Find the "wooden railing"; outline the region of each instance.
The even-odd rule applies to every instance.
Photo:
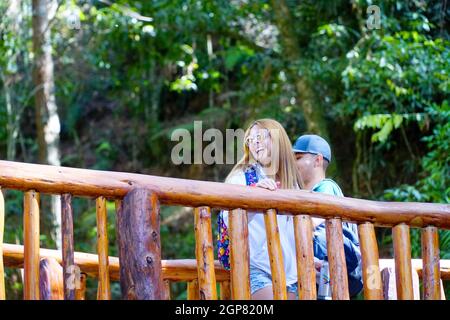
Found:
[[[180,260],[162,260],[162,269],[163,279],[165,283],[176,282],[184,282],[188,283],[191,291],[187,297],[191,299],[199,299],[198,286],[198,280],[197,263],[196,259],[184,259]],[[88,253],[74,252],[74,263],[80,268],[81,274],[87,277],[98,279],[99,271],[99,264],[98,255]],[[11,268],[23,268],[24,262],[24,248],[22,245],[8,244],[3,244],[4,266]],[[230,272],[222,268],[217,260],[214,266],[216,279],[220,287],[220,299],[230,300]],[[40,249],[40,259],[53,260],[62,265],[62,255],[59,250],[45,249]],[[111,281],[119,281],[119,258],[109,256],[109,272]],[[440,270],[441,280],[450,281],[450,260],[441,260]],[[423,261],[420,259],[411,259],[412,267],[421,279],[423,275]],[[380,269],[386,268],[395,264],[393,259],[380,259]],[[79,294],[84,299],[84,291]],[[170,294],[166,287],[165,294]],[[58,285],[63,287],[62,280]],[[60,270],[61,275],[62,277],[62,270]]]
[[[98,259],[99,299],[110,299],[110,282],[112,263],[108,255],[105,199],[116,200],[117,228],[120,264],[119,269],[123,299],[163,299],[167,297],[168,266],[173,262],[161,261],[159,229],[159,204],[190,206],[194,208],[195,220],[197,278],[189,278],[188,292],[191,298],[217,299],[216,282],[221,281],[221,291],[230,293],[232,299],[250,299],[247,210],[264,212],[273,280],[274,299],[286,299],[285,279],[275,208],[282,214],[293,214],[294,219],[300,299],[316,299],[316,292],[311,220],[312,216],[325,218],[332,293],[333,299],[349,299],[346,267],[342,236],[342,220],[357,223],[360,237],[365,299],[382,299],[382,288],[377,245],[374,226],[393,227],[395,269],[398,299],[413,299],[411,253],[409,227],[422,228],[422,246],[424,299],[440,299],[441,270],[439,256],[438,228],[450,229],[450,204],[379,202],[339,197],[297,190],[282,190],[274,191],[220,183],[178,179],[127,173],[100,171],[0,161],[0,188],[24,190],[24,239],[23,258],[25,299],[39,299],[39,260],[45,250],[39,248],[39,193],[62,194],[62,253],[60,261],[63,267],[65,299],[74,299],[77,293],[73,287],[66,285],[71,281],[69,269],[80,263],[73,248],[73,216],[71,202],[72,196],[93,197],[97,202]],[[218,280],[222,270],[214,260],[210,208],[229,209],[231,260],[230,282]],[[4,226],[4,200],[0,192],[0,236]],[[3,269],[4,262],[0,260],[0,298],[4,298]],[[0,237],[0,257],[11,258],[6,252],[11,245],[3,245]],[[179,270],[193,270],[191,265]]]

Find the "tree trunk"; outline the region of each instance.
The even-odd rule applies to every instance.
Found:
[[[289,68],[288,72],[295,85],[297,96],[307,125],[307,129],[310,133],[314,133],[320,135],[328,140],[329,138],[323,111],[318,100],[315,96],[314,92],[307,80],[303,77],[299,76],[295,68]],[[283,49],[283,57],[291,64],[293,64],[301,58],[301,51],[298,39],[293,29],[294,23],[290,10],[285,0],[273,0],[272,2],[275,16],[275,21],[281,35],[280,39]]]
[[[16,143],[18,135],[18,127],[15,126],[15,114],[16,116],[15,108],[12,101],[12,92],[11,85],[14,80],[12,76],[1,72],[1,76],[3,84],[6,105],[7,117],[7,123],[6,127],[7,133],[7,154],[6,156],[7,160],[14,161],[16,154]]]
[[[2,80],[7,114],[7,123],[6,127],[7,131],[7,160],[15,161],[16,151],[16,143],[19,131],[19,121],[20,112],[18,111],[18,107],[13,101],[14,86],[18,81],[18,76],[17,72],[11,73],[5,66],[4,70],[0,70],[0,76]],[[9,1],[5,16],[5,20],[0,27],[5,29],[5,33],[9,33],[15,35],[16,37],[20,36],[20,24],[22,16],[21,11],[21,0],[14,0]],[[11,65],[16,64],[16,53],[14,49],[12,54],[8,55],[7,59]]]
[[[60,124],[55,97],[54,73],[53,60],[51,54],[52,49],[51,45],[50,30],[49,22],[55,13],[56,3],[54,0],[32,0],[32,13],[33,43],[34,61],[33,80],[36,90],[35,99],[36,119],[37,135],[39,150],[39,162],[47,164],[59,166],[60,164],[59,144]],[[60,196],[52,196],[51,203],[51,211],[53,214],[56,240],[56,244],[60,249],[61,243],[61,203]]]

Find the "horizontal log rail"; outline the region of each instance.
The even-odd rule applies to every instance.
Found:
[[[147,188],[156,194],[161,204],[180,205],[195,207],[208,206],[212,208],[231,209],[239,208],[264,211],[276,208],[280,214],[309,215],[328,219],[338,217],[346,221],[359,222],[371,222],[378,226],[386,226],[391,227],[402,223],[414,227],[424,227],[429,225],[445,229],[450,229],[450,205],[444,204],[393,202],[382,202],[334,196],[300,190],[269,191],[264,189],[210,182],[163,177],[130,173],[102,171],[22,163],[7,161],[0,161],[0,186],[7,189],[14,189],[26,191],[33,190],[43,193],[58,194],[69,193],[75,196],[97,197],[102,196],[111,199],[121,199],[131,190],[136,187]]]
[[[25,299],[39,299],[39,259],[47,258],[63,265],[64,269],[71,268],[73,263],[79,266],[82,273],[99,279],[97,299],[110,299],[109,280],[121,280],[122,296],[127,299],[170,299],[169,281],[183,281],[188,283],[191,298],[217,299],[216,281],[221,284],[221,296],[234,299],[250,299],[247,211],[260,211],[264,213],[273,280],[273,292],[276,299],[286,299],[284,270],[280,268],[281,251],[276,214],[294,214],[296,223],[297,264],[306,261],[311,268],[312,260],[308,240],[302,242],[299,228],[308,226],[307,219],[301,224],[300,218],[320,217],[326,219],[327,244],[333,300],[349,299],[345,259],[342,240],[342,221],[358,222],[363,252],[363,271],[366,281],[376,279],[364,287],[365,299],[379,299],[381,292],[379,270],[386,264],[395,266],[398,299],[413,299],[412,270],[423,278],[425,299],[438,299],[440,295],[440,279],[450,280],[450,260],[440,261],[438,228],[450,229],[450,204],[384,202],[334,196],[302,190],[287,190],[269,191],[264,189],[220,183],[171,178],[129,173],[102,171],[0,161],[0,188],[24,191],[24,247],[0,243],[4,266],[25,268]],[[195,207],[196,227],[196,259],[184,260],[161,260],[159,226],[160,204]],[[97,255],[73,251],[73,215],[71,207],[72,196],[97,198]],[[39,249],[39,197],[41,193],[62,195],[63,251]],[[230,210],[230,254],[231,272],[225,271],[213,257],[210,208]],[[119,257],[109,257],[106,227],[106,199],[116,200]],[[393,227],[394,260],[378,259],[374,226]],[[409,227],[422,227],[422,259],[411,259]],[[299,295],[304,299],[315,299],[313,273],[308,277],[302,265],[298,273],[303,282],[299,287]],[[74,299],[76,292],[65,289],[65,299]],[[64,276],[64,287],[68,286],[70,278]],[[4,206],[0,206],[0,223]],[[48,291],[51,286],[47,285],[41,289]]]
[[[183,259],[179,260],[162,260],[162,276],[165,283],[174,282],[185,282],[191,284],[198,280],[197,263],[196,259]],[[74,263],[79,266],[82,276],[87,275],[94,278],[99,278],[99,270],[98,255],[88,253],[74,252]],[[24,248],[22,245],[8,244],[3,244],[4,249],[3,254],[4,262],[4,266],[10,268],[23,268],[24,264]],[[224,285],[229,286],[230,280],[230,272],[226,270],[220,265],[218,261],[215,261],[214,266],[216,278],[221,287],[221,299],[230,299],[229,287],[227,292],[222,292]],[[58,250],[40,248],[40,260],[47,259],[53,259],[60,264],[63,264],[62,252]],[[111,281],[119,281],[119,259],[116,257],[108,257],[109,263],[109,273]],[[443,281],[450,281],[450,260],[440,260],[440,276]],[[411,265],[421,279],[423,276],[423,263],[422,259],[411,259]],[[389,267],[393,268],[395,265],[395,259],[379,259],[379,268],[382,269]]]
[[[192,281],[198,278],[197,269],[197,263],[195,259],[178,259],[176,260],[162,260],[162,269],[163,279],[178,282],[185,282]],[[79,252],[74,252],[74,263],[79,266],[81,272],[86,274],[91,277],[98,278],[99,272],[98,259],[98,255],[94,254]],[[8,244],[4,243],[3,246],[4,267],[15,268],[23,268],[24,254],[24,248],[22,245]],[[110,279],[114,281],[119,281],[119,261],[118,257],[109,256],[109,267]],[[214,264],[216,279],[218,282],[229,281],[230,279],[229,271],[224,269],[216,259]],[[40,248],[40,258],[55,258],[58,263],[62,264],[62,253],[58,250]],[[449,276],[450,279],[450,271]]]
[[[441,279],[444,281],[450,281],[450,259],[445,259],[447,260],[440,260],[440,271]],[[423,263],[422,259],[411,259],[411,263],[412,267],[418,274],[421,279],[423,275]],[[380,270],[381,269],[387,267],[394,267],[394,259],[379,259]]]
[[[197,279],[197,265],[195,259],[179,259],[175,260],[162,260],[163,280],[188,282]],[[11,244],[3,243],[3,250],[4,266],[10,268],[23,268],[24,254],[24,249],[22,245]],[[91,277],[98,278],[98,256],[94,254],[79,252],[74,252],[74,258],[75,264],[79,266],[82,273],[85,273]],[[119,259],[116,257],[109,256],[109,269],[111,281],[119,281]],[[214,266],[217,282],[230,281],[230,273],[222,267],[216,259]],[[58,250],[40,248],[40,258],[55,258],[58,263],[62,264],[62,253]],[[441,279],[445,281],[450,281],[450,259],[440,260],[440,269]],[[412,268],[418,272],[419,277],[422,277],[423,268],[422,259],[411,259]],[[394,266],[394,259],[379,259],[379,263],[380,269]]]

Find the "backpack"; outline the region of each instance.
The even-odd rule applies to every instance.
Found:
[[[348,280],[348,285],[350,296],[356,296],[363,288],[361,265],[361,255],[358,237],[352,227],[349,223],[344,222],[342,224],[344,248],[347,270]],[[316,229],[314,233],[313,242],[314,256],[322,261],[327,254],[326,235],[326,230],[325,223],[321,223]]]
[[[348,280],[348,284],[350,296],[354,296],[360,292],[363,288],[361,264],[361,254],[358,236],[358,230],[356,225],[352,223],[343,222],[342,225],[343,234],[344,250],[347,268]],[[322,261],[327,254],[326,233],[325,222],[316,227],[313,240],[314,256]],[[332,183],[333,189],[333,193],[337,196],[343,196],[342,191],[334,181],[330,179],[324,179]],[[331,194],[328,190],[328,192],[316,187],[313,191]]]
[[[217,236],[218,244],[218,259],[223,267],[227,270],[230,270],[229,247],[229,240],[228,229],[223,217],[223,212],[221,211],[218,216],[218,238]],[[249,166],[244,172],[247,186],[255,186],[258,181],[258,176],[256,170],[256,165]]]

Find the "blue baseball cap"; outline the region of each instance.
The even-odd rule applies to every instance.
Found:
[[[321,154],[329,162],[331,162],[331,149],[327,141],[321,137],[317,135],[301,135],[296,141],[293,146],[293,152],[297,153],[302,153]]]

